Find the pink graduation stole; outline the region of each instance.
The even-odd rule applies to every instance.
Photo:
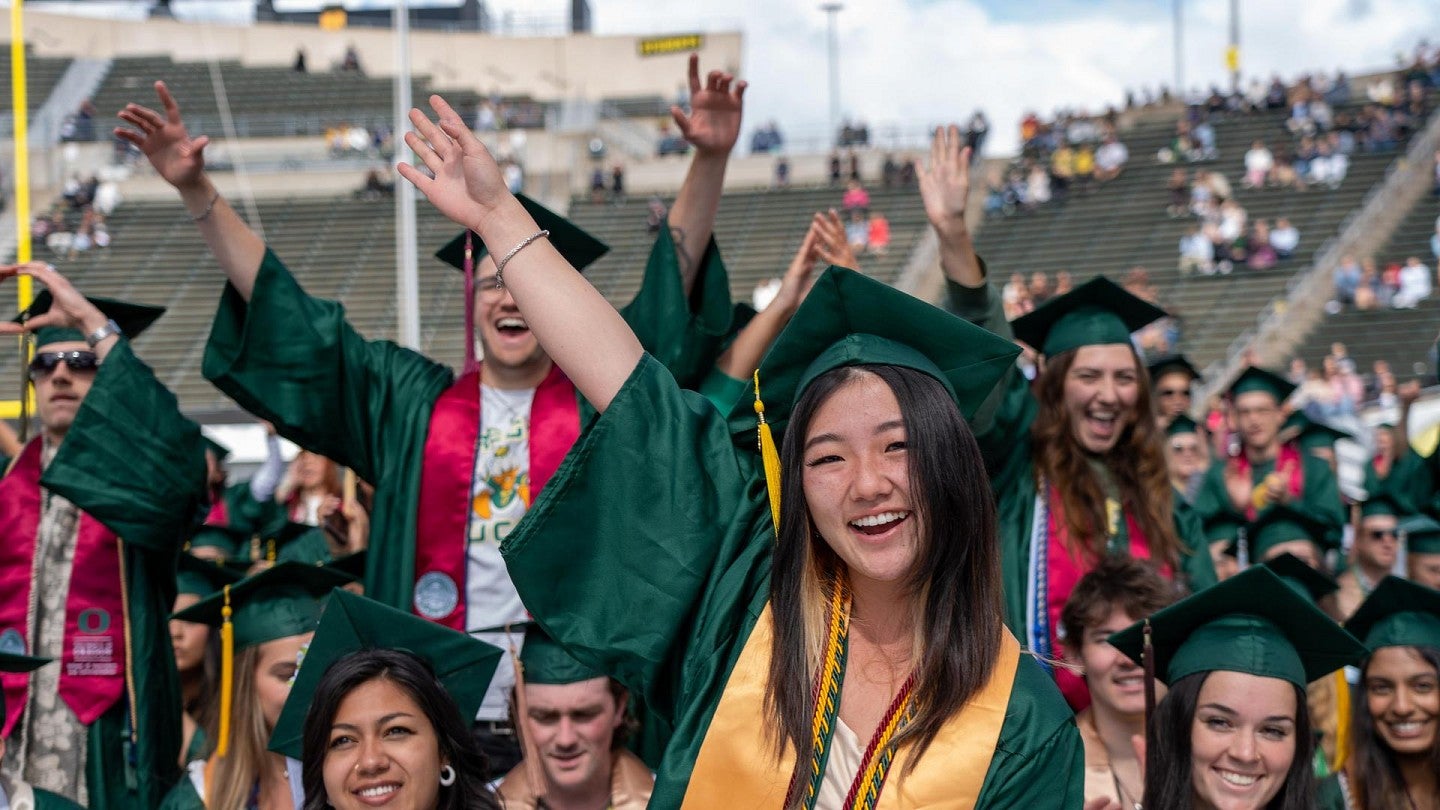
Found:
[[[472,508],[472,487],[480,424],[479,371],[463,375],[437,399],[430,420],[422,464],[417,520],[413,611],[418,615],[462,632],[466,630],[464,597],[467,566],[468,523]],[[537,498],[580,434],[579,406],[574,386],[556,365],[537,388],[529,417],[529,474],[532,496]]]
[[[204,522],[206,526],[229,526],[228,511],[223,488],[211,489],[212,502],[211,507]]]
[[[120,540],[100,523],[82,512],[79,517],[77,544],[66,602],[59,694],[83,724],[91,724],[120,699],[125,690],[124,598],[120,570]],[[23,654],[31,652],[30,603],[41,510],[40,462],[42,443],[38,438],[30,442],[0,485],[0,650]],[[4,673],[0,675],[8,710],[0,735],[9,736],[26,702],[29,674]]]

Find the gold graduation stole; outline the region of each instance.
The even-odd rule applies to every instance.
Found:
[[[733,668],[702,743],[682,804],[682,810],[703,810],[738,807],[784,808],[796,768],[796,751],[787,742],[777,756],[774,741],[762,722],[773,631],[773,618],[769,604],[762,611]],[[882,775],[869,791],[864,779],[856,779],[861,791],[852,791],[852,799],[864,801],[867,794],[876,810],[907,810],[911,808],[973,808],[977,802],[1004,722],[1020,654],[1019,642],[1005,629],[998,657],[988,682],[939,733],[922,759],[912,765],[907,761],[912,749],[902,745],[885,764],[890,772],[904,775],[887,784]],[[902,721],[905,689],[887,717],[887,724]],[[880,762],[869,756],[862,770],[879,771]]]

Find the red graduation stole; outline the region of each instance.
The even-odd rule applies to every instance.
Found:
[[[464,633],[465,629],[465,588],[467,565],[468,523],[472,509],[472,485],[479,439],[480,407],[479,371],[464,374],[437,399],[430,419],[423,457],[417,517],[413,613]],[[553,366],[536,390],[529,417],[529,474],[532,498],[538,496],[580,434],[579,408],[575,388],[558,366]]]
[[[211,489],[212,501],[211,507],[204,522],[206,526],[229,526],[228,511],[223,488]]]
[[[125,689],[124,598],[120,570],[121,546],[117,537],[96,520],[82,512],[79,517],[77,543],[65,609],[65,625],[58,694],[84,724],[91,724],[120,699]],[[40,461],[42,441],[38,438],[29,443],[8,475],[0,480],[0,651],[30,653],[30,604],[41,511]],[[8,738],[26,702],[29,680],[28,673],[4,673],[0,675],[8,711],[0,734]]]
[[[1298,500],[1303,492],[1304,484],[1303,462],[1299,451],[1293,443],[1282,444],[1277,455],[1274,471],[1278,473],[1289,473],[1288,495],[1292,502]],[[1238,472],[1251,482],[1252,492],[1264,482],[1253,480],[1253,466],[1243,451],[1232,460]],[[1257,518],[1257,512],[1253,500],[1246,506],[1246,518],[1253,521]]]

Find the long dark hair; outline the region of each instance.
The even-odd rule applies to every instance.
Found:
[[[1409,796],[1403,776],[1393,751],[1376,732],[1374,719],[1370,712],[1364,690],[1370,663],[1368,658],[1362,669],[1361,690],[1352,703],[1351,752],[1345,769],[1351,783],[1352,793],[1366,810],[1383,810],[1394,807],[1409,807]],[[1411,648],[1440,675],[1440,648],[1415,646]],[[1440,773],[1440,743],[1430,750],[1430,766],[1436,773]]]
[[[1069,413],[1065,406],[1064,382],[1080,350],[1075,349],[1047,357],[1044,371],[1038,377],[1036,392],[1039,407],[1032,429],[1035,470],[1050,483],[1065,482],[1058,489],[1070,540],[1094,559],[1106,553],[1106,494],[1082,447],[1074,440]],[[1162,444],[1162,434],[1153,415],[1149,377],[1131,347],[1136,366],[1138,393],[1133,420],[1124,426],[1117,442],[1106,457],[1107,467],[1114,477],[1125,511],[1135,517],[1150,546],[1151,558],[1175,569],[1178,577],[1182,554],[1196,551],[1185,547],[1173,524],[1174,493]]]
[[[1200,672],[1176,680],[1147,722],[1146,782],[1142,802],[1143,807],[1170,810],[1191,810],[1195,807],[1192,766],[1192,731],[1200,692],[1209,672]],[[1268,810],[1314,810],[1316,786],[1313,768],[1313,742],[1304,688],[1294,686],[1296,695],[1295,754],[1280,790],[1267,806]]]
[[[306,714],[302,736],[303,759],[302,778],[305,796],[304,810],[325,810],[329,805],[323,777],[324,762],[335,716],[342,701],[354,689],[373,680],[382,679],[393,683],[414,700],[436,731],[441,758],[449,761],[457,776],[454,784],[440,789],[437,810],[499,810],[500,806],[485,784],[486,762],[456,704],[426,663],[411,654],[395,650],[375,649],[356,652],[339,659],[326,672],[316,688],[315,697]]]
[[[803,447],[814,414],[837,390],[868,373],[887,383],[899,403],[906,432],[911,497],[923,535],[907,585],[915,601],[917,656],[914,660],[916,713],[894,742],[916,744],[915,763],[944,725],[990,678],[1000,646],[1003,625],[995,507],[978,444],[947,390],[931,376],[898,366],[869,365],[835,369],[820,376],[803,392],[784,435],[782,457],[782,511],[770,591],[774,628],[766,699],[767,712],[776,722],[781,742],[789,741],[803,764],[811,757],[812,683],[823,643],[827,593],[844,574],[844,564],[815,530],[805,505]]]

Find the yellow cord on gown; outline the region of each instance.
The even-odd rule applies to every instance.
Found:
[[[771,430],[765,419],[765,407],[760,395],[758,368],[753,375],[755,391],[755,400],[754,407],[758,420],[759,443],[773,523],[778,537],[780,514],[780,484],[781,468],[778,453]]]
[[[1331,766],[1332,774],[1341,771],[1346,763],[1350,741],[1351,709],[1349,684],[1345,677],[1345,672],[1342,668],[1333,674],[1336,683],[1335,708],[1337,715],[1337,722],[1334,760]]]
[[[230,723],[232,708],[234,664],[234,628],[231,620],[233,612],[230,602],[230,585],[225,585],[223,591],[222,624],[220,629],[221,637],[221,669],[219,735],[215,753],[219,757],[227,756],[230,737]]]

